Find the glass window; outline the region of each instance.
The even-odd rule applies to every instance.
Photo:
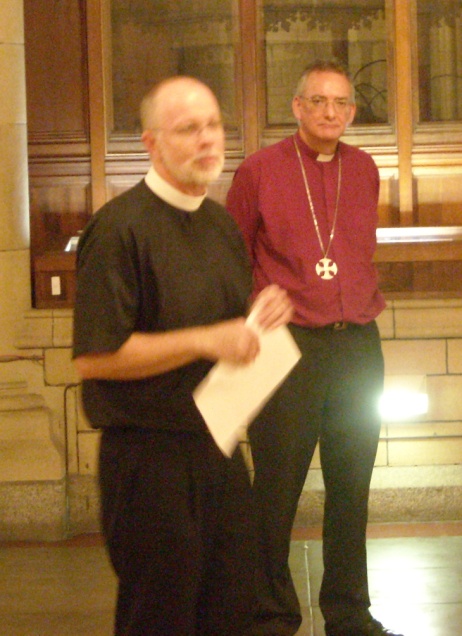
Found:
[[[385,15],[385,0],[322,0],[302,0],[296,4],[282,0],[264,0],[264,21],[266,64],[267,104],[267,123],[271,125],[292,124],[291,100],[298,80],[304,69],[312,60],[335,58],[349,68],[356,88],[357,112],[355,124],[388,123],[387,78],[387,45]]]
[[[462,0],[417,0],[418,58],[419,80],[419,100],[420,122],[462,120]]]
[[[115,135],[139,132],[139,104],[144,93],[156,82],[166,77],[177,74],[192,75],[207,83],[216,94],[222,107],[226,129],[237,129],[235,87],[235,20],[233,16],[233,0],[130,0],[111,0],[111,9],[112,131]]]

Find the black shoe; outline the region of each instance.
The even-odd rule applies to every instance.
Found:
[[[326,636],[403,636],[403,635],[391,631],[385,628],[378,620],[372,618],[367,623],[359,627],[341,628],[339,631],[335,630],[326,631]]]

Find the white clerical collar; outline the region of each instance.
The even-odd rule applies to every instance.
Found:
[[[206,196],[206,194],[199,196],[194,196],[185,194],[176,189],[161,177],[156,171],[153,166],[151,166],[145,178],[145,181],[147,185],[153,192],[167,203],[179,209],[189,212],[195,212],[201,205]]]
[[[325,162],[329,162],[332,161],[335,156],[335,153],[331,154],[321,154],[321,153],[316,157],[317,161]]]

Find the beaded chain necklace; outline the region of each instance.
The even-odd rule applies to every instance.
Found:
[[[306,174],[301,155],[295,136],[293,139],[300,165],[306,192],[310,210],[317,236],[322,255],[324,256],[316,263],[316,272],[318,276],[324,280],[329,280],[336,276],[338,269],[337,264],[328,256],[335,234],[338,212],[340,194],[342,166],[341,159],[341,155],[339,152],[338,159],[339,163],[338,172],[338,181],[334,217],[327,246],[325,249],[321,235],[317,218],[315,212]]]

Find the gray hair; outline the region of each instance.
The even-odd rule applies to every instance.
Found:
[[[351,87],[351,102],[355,104],[355,89],[349,72],[345,66],[336,60],[316,60],[305,68],[299,79],[296,87],[295,96],[301,96],[304,91],[308,77],[313,73],[330,72],[339,74],[347,79]]]

